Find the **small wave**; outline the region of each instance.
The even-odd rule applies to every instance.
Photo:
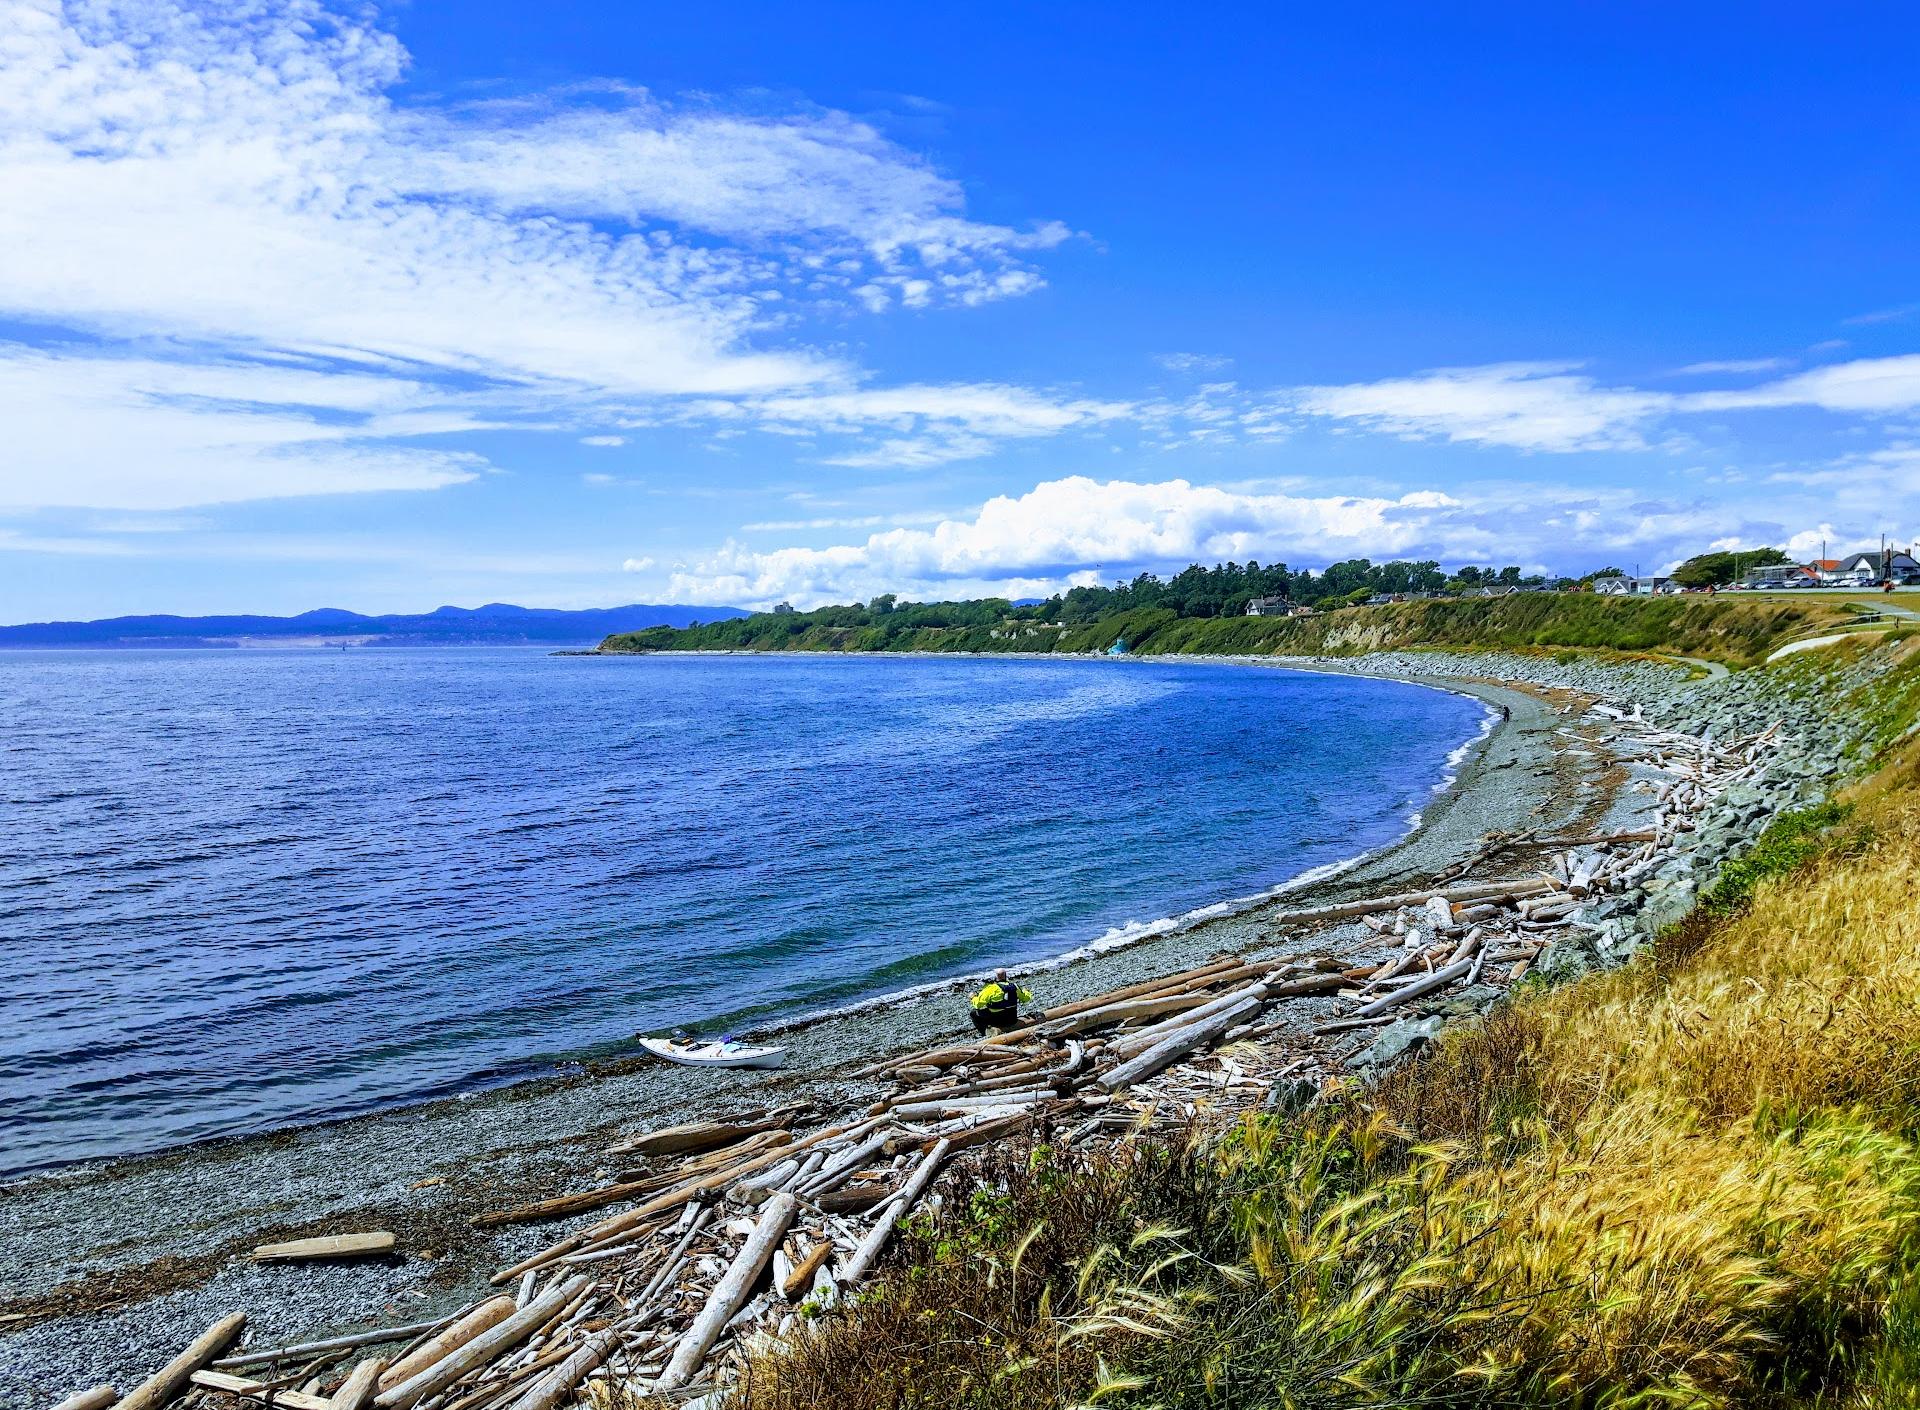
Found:
[[[1126,949],[1150,940],[1183,933],[1209,921],[1254,910],[1278,898],[1323,882],[1387,853],[1404,844],[1423,824],[1424,808],[1412,810],[1402,833],[1393,840],[1342,859],[1318,865],[1263,891],[1211,903],[1175,915],[1113,927],[1098,938],[1053,956],[1024,963],[992,966],[1015,977],[1052,972],[1084,960]],[[899,1005],[926,995],[985,981],[991,969],[934,979],[750,1031],[767,1035],[802,1028],[820,1021]],[[1453,787],[1464,764],[1489,737],[1502,718],[1500,710],[1482,701],[1483,713],[1476,733],[1445,755],[1443,775],[1430,792],[1436,796]],[[1460,696],[1467,693],[1424,682],[1404,682]]]

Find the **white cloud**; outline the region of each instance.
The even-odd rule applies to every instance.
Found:
[[[487,424],[446,407],[449,378],[489,393],[496,411],[554,410],[697,396],[739,397],[850,386],[861,379],[843,360],[799,345],[758,346],[794,301],[973,303],[1023,294],[1041,282],[1025,259],[1068,237],[1054,221],[1023,230],[966,219],[959,187],[864,123],[824,110],[750,117],[607,85],[501,103],[398,108],[386,96],[408,63],[402,47],[357,9],[335,14],[313,0],[223,9],[164,3],[119,7],[12,0],[0,12],[0,314],[124,345],[164,337],[228,367],[280,358],[348,390],[304,393],[302,404],[329,408],[348,392],[381,399],[383,420],[359,427],[363,444],[322,457],[257,456],[242,474],[211,471],[166,488],[139,456],[114,455],[91,470],[85,501],[152,504],[451,482],[422,452],[377,450],[372,438],[474,429]],[[252,434],[279,443],[299,438],[287,424],[244,426],[178,399],[169,419],[175,439],[227,446]],[[62,479],[73,457],[51,453],[14,477],[13,491]],[[127,370],[85,371],[90,350],[70,336],[61,355],[81,389]],[[190,433],[184,423],[203,413],[214,423]]]
[[[1042,483],[1024,495],[995,497],[971,515],[948,517],[930,528],[890,527],[857,543],[754,549],[733,541],[669,576],[674,599],[762,606],[783,599],[806,605],[862,599],[887,590],[919,598],[1044,594],[1076,582],[1108,581],[1144,570],[1166,571],[1193,562],[1254,559],[1316,568],[1345,557],[1436,559],[1444,563],[1549,564],[1574,569],[1630,558],[1649,564],[1676,561],[1721,537],[1749,544],[1782,542],[1813,524],[1824,524],[1833,536],[1870,540],[1883,523],[1914,524],[1920,517],[1920,476],[1889,493],[1887,483],[1914,465],[1920,450],[1895,449],[1842,466],[1858,483],[1840,500],[1823,485],[1774,489],[1750,498],[1661,497],[1628,489],[1535,482],[1482,482],[1447,491],[1426,488],[1358,496],[1322,496],[1200,485],[1181,480],[1142,482],[1071,477]]]
[[[1848,325],[1868,325],[1906,321],[1920,313],[1920,302],[1874,310],[1842,319],[1842,323]]]
[[[895,528],[871,535],[864,544],[755,551],[734,543],[670,581],[677,597],[757,603],[786,598],[816,602],[875,591],[953,591],[954,585],[1055,581],[1084,568],[1241,557],[1271,545],[1312,543],[1339,556],[1345,550],[1387,552],[1418,539],[1414,526],[1452,501],[1433,491],[1401,499],[1240,494],[1181,481],[1142,483],[1073,477],[1041,484],[1024,496],[992,498],[970,519],[948,519],[929,529]]]
[[[626,438],[618,435],[594,435],[581,438],[581,444],[592,447],[601,448],[614,448],[626,445]]]
[[[287,496],[436,489],[473,480],[487,465],[477,456],[367,439],[386,409],[419,393],[413,384],[347,374],[324,376],[292,369],[240,363],[184,364],[146,358],[70,357],[0,343],[0,425],[5,425],[9,451],[0,464],[0,509],[59,507],[159,510]]]
[[[1295,388],[1279,396],[1278,407],[1297,414],[1350,421],[1409,439],[1433,438],[1546,452],[1647,449],[1649,431],[1661,421],[1686,414],[1806,407],[1842,414],[1880,415],[1920,409],[1920,355],[1911,354],[1831,364],[1747,388],[1681,393],[1604,386],[1567,363],[1512,363],[1434,371],[1366,383]],[[1682,372],[1757,370],[1773,363],[1696,364]]]
[[[1649,420],[1672,405],[1670,398],[1657,393],[1605,387],[1574,371],[1576,364],[1522,362],[1434,371],[1368,383],[1294,388],[1285,399],[1292,410],[1312,416],[1357,421],[1371,428],[1410,439],[1436,438],[1538,451],[1571,451],[1645,448],[1642,429]]]
[[[1002,384],[954,383],[858,389],[766,398],[720,407],[704,402],[688,409],[696,417],[741,416],[753,418],[763,430],[791,436],[858,438],[858,445],[821,456],[825,463],[852,468],[922,468],[985,455],[1000,441],[1048,436],[1124,419],[1136,412],[1129,403],[1060,396]]]
[[[430,114],[412,119],[408,159],[395,175],[396,185],[425,194],[475,197],[500,210],[615,220],[634,226],[657,220],[726,237],[759,241],[835,235],[892,274],[909,269],[928,272],[925,290],[958,296],[1026,293],[1032,271],[983,269],[977,262],[1056,247],[1072,233],[1055,220],[1024,230],[970,221],[957,214],[965,202],[959,186],[855,118],[827,111],[763,118],[661,104],[644,91],[605,85],[593,107],[558,108],[547,98],[481,104],[454,115]]]
[[[1684,409],[1709,411],[1807,406],[1838,413],[1884,414],[1920,409],[1920,353],[1831,364],[1745,390],[1692,393],[1682,402]]]
[[[1164,369],[1178,373],[1217,371],[1232,365],[1233,359],[1225,356],[1183,352],[1158,355],[1154,360]]]
[[[1711,360],[1691,364],[1675,369],[1672,375],[1681,376],[1731,374],[1751,374],[1778,370],[1789,366],[1790,362],[1783,358],[1757,358],[1751,359]]]

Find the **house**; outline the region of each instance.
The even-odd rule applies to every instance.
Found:
[[[1291,604],[1288,598],[1281,596],[1262,596],[1249,599],[1245,611],[1246,616],[1278,616],[1287,615]]]
[[[1840,570],[1843,560],[1825,559],[1810,560],[1805,566],[1822,584],[1831,583]]]
[[[1912,554],[1895,550],[1887,553],[1860,553],[1853,555],[1841,563],[1834,577],[1836,583],[1851,586],[1871,586],[1890,579],[1897,584],[1920,584],[1920,562]]]
[[[1646,576],[1642,577],[1613,577],[1594,579],[1595,592],[1611,595],[1666,595],[1679,593],[1682,589],[1667,576]]]

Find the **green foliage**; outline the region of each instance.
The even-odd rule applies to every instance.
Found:
[[[1787,554],[1770,547],[1752,550],[1708,552],[1689,558],[1670,575],[1676,583],[1688,587],[1727,586],[1750,569],[1789,563],[1793,561]]]
[[[1762,881],[1787,876],[1821,856],[1835,843],[1831,831],[1847,818],[1850,809],[1839,802],[1827,802],[1808,809],[1784,813],[1770,822],[1750,849],[1723,864],[1715,882],[1700,898],[1699,907],[1712,916],[1728,916],[1745,909],[1751,902],[1755,890]]]
[[[1105,589],[1075,589],[1064,597],[1017,609],[1003,599],[953,603],[836,606],[805,613],[761,614],[682,631],[659,628],[607,638],[607,650],[878,651],[1100,653],[1121,637],[1135,654],[1343,654],[1410,647],[1584,650],[1678,653],[1746,665],[1759,661],[1779,643],[1847,620],[1843,609],[1814,600],[1709,598],[1704,596],[1620,598],[1561,592],[1518,593],[1502,597],[1419,600],[1364,607],[1344,605],[1310,617],[1260,616],[1214,612],[1207,596],[1186,602],[1208,610],[1183,612],[1145,588],[1120,595]]]

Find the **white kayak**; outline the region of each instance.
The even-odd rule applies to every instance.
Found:
[[[776,1046],[754,1046],[727,1040],[699,1043],[680,1043],[670,1039],[642,1036],[638,1040],[641,1047],[659,1058],[682,1065],[727,1068],[779,1068],[784,1061],[784,1050]]]

